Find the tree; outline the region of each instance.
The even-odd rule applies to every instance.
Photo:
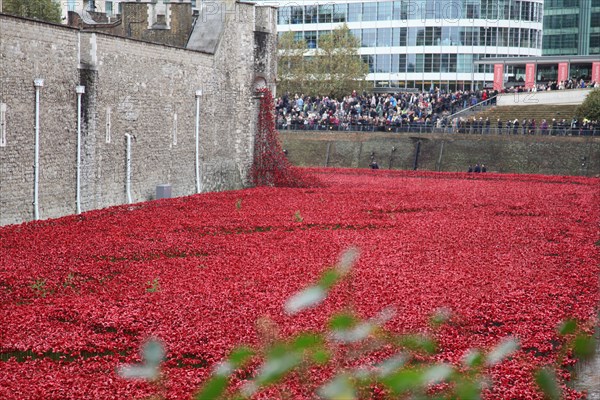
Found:
[[[345,24],[329,33],[320,37],[318,47],[307,66],[307,70],[312,79],[308,92],[313,94],[328,95],[333,97],[340,98],[350,93],[354,90],[361,91],[366,86],[365,78],[368,72],[368,66],[357,52],[360,46],[360,40],[352,34],[349,27]]]
[[[49,22],[57,23],[61,23],[61,10],[60,5],[52,0],[3,0],[3,12],[5,13],[23,17],[37,19]]]
[[[319,37],[318,48],[309,50],[304,40],[296,40],[293,32],[286,32],[280,36],[278,44],[279,55],[278,64],[278,90],[282,92],[301,93],[320,96],[324,95],[339,98],[350,93],[354,90],[361,91],[366,85],[365,78],[368,72],[368,66],[358,53],[360,42],[345,24],[329,33]]]
[[[294,32],[290,31],[283,33],[278,40],[278,91],[282,93],[289,92],[303,92],[305,76],[304,71],[304,54],[307,50],[307,46],[305,40],[296,40]]]
[[[582,104],[577,108],[576,113],[577,118],[581,120],[585,118],[589,120],[596,121],[600,121],[600,89],[597,88],[590,92]]]

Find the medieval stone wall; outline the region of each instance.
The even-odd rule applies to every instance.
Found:
[[[247,186],[247,172],[251,164],[258,102],[253,96],[253,87],[256,77],[256,54],[271,54],[275,48],[256,51],[255,40],[256,19],[252,4],[238,4],[244,14],[223,14],[224,29],[215,55],[83,31],[24,19],[0,15],[0,108],[0,135],[4,126],[5,140],[0,140],[0,225],[34,219],[35,88],[33,79],[43,79],[44,83],[39,92],[39,175],[38,207],[40,220],[76,213],[77,131],[77,85],[86,86],[82,98],[81,173],[80,198],[82,211],[127,203],[126,182],[126,135],[131,135],[131,193],[133,202],[152,200],[158,184],[171,184],[173,197],[196,193],[195,143],[197,99],[199,106],[199,150],[201,191],[236,189]],[[261,24],[261,31],[276,36],[275,16],[268,30]],[[260,12],[275,13],[274,8],[266,8]],[[266,70],[266,76],[272,77],[276,72]]]

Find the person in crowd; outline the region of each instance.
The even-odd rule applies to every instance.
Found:
[[[481,164],[481,172],[483,173],[487,172],[487,168],[486,168],[485,164]]]
[[[472,165],[469,165],[468,167],[468,171],[466,172],[471,173],[473,172],[473,168]]]
[[[548,133],[548,124],[546,120],[547,119],[542,119],[542,121],[540,125],[540,131],[541,135],[547,135]]]
[[[481,171],[481,167],[479,163],[477,163],[474,168],[474,172],[476,173],[480,173]]]
[[[499,117],[497,120],[497,134],[502,134],[503,124]]]
[[[377,161],[374,159],[373,159],[370,164],[370,168],[374,170],[379,169],[379,167]]]

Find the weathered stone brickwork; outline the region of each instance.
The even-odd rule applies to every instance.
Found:
[[[86,86],[82,96],[81,209],[85,211],[126,203],[126,134],[132,135],[131,190],[133,203],[153,199],[157,184],[171,184],[173,197],[196,193],[195,143],[197,98],[199,102],[199,151],[201,192],[242,188],[247,185],[247,173],[251,163],[258,102],[253,96],[253,87],[257,78],[257,55],[261,56],[260,76],[273,86],[273,48],[257,50],[255,45],[256,15],[274,13],[275,9],[266,7],[255,13],[251,4],[237,4],[244,13],[223,15],[225,27],[215,54],[208,54],[0,15],[0,104],[5,104],[6,144],[0,147],[0,225],[33,220],[35,93],[34,78],[45,79],[40,91],[39,191],[38,200],[40,219],[76,213],[77,129],[77,85]],[[275,18],[272,14],[268,27],[261,18],[260,31],[268,37],[258,45],[274,46],[276,33]],[[200,89],[203,95],[195,97]]]

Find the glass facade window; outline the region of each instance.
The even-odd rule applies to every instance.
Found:
[[[348,6],[348,22],[358,22],[362,21],[362,3],[349,3]]]
[[[377,18],[378,21],[382,21],[391,20],[393,16],[393,3],[391,2],[380,2],[382,3],[378,3]]]
[[[374,71],[374,56],[372,55],[362,55],[361,57],[363,60],[368,66],[369,73],[373,73]]]
[[[317,23],[318,19],[318,10],[317,6],[309,6],[305,7],[304,19],[304,23],[308,24],[313,23]]]
[[[361,43],[362,47],[376,47],[377,45],[377,29],[373,28],[369,28],[371,29],[364,29],[362,30],[362,34]]]
[[[460,29],[457,27],[441,27],[441,45],[448,45],[455,46],[460,44]]]
[[[391,67],[391,55],[389,54],[378,54],[380,55],[376,55],[375,73],[376,72],[383,73],[387,73],[391,72],[390,65]]]
[[[392,28],[381,28],[377,30],[377,46],[382,47],[388,47],[393,45],[392,42]]]
[[[347,12],[348,5],[346,4],[334,4],[333,7],[333,22],[346,22],[347,20],[347,16],[348,10]]]
[[[392,46],[406,46],[407,44],[407,28],[393,28],[392,35],[393,35],[392,40]]]
[[[309,49],[313,49],[317,48],[317,31],[306,31],[304,35],[304,38],[306,42]]]
[[[291,23],[294,24],[302,24],[303,22],[304,16],[303,10],[304,12],[304,7],[300,6],[292,6],[291,9]]]
[[[326,4],[324,5],[319,5],[318,8],[318,22],[321,23],[331,23],[332,21],[333,7],[331,4]]]
[[[376,2],[370,2],[366,3],[363,3],[363,21],[376,21],[377,19],[377,9],[378,3]]]

